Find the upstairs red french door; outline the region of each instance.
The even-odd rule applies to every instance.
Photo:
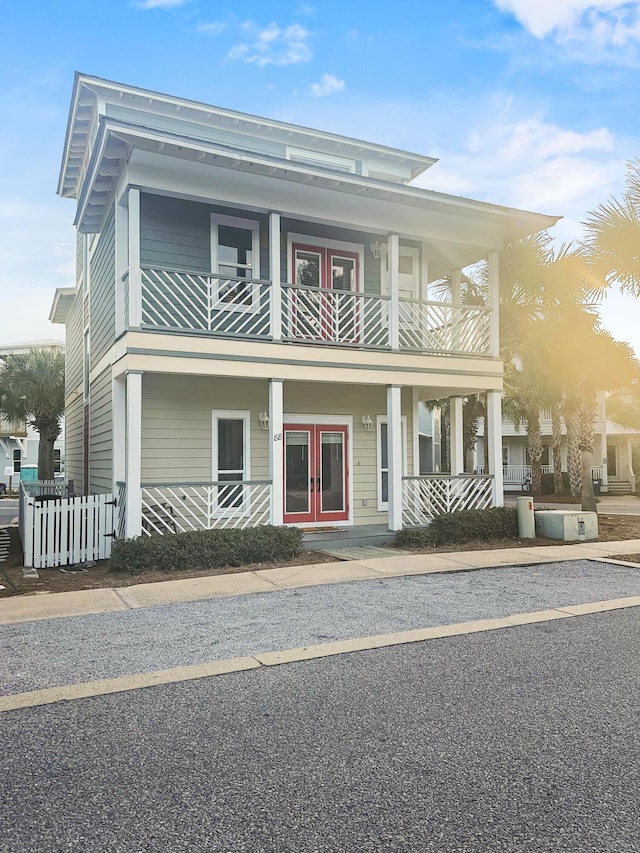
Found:
[[[339,343],[357,343],[361,336],[361,312],[357,296],[353,295],[358,290],[358,268],[359,256],[352,252],[299,244],[292,244],[294,280],[298,287],[294,290],[291,316],[293,337]]]
[[[338,425],[286,424],[284,428],[284,508],[283,519],[285,523],[303,523],[330,522],[348,519],[347,427]]]

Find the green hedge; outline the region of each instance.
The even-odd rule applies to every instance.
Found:
[[[394,543],[400,547],[420,548],[448,544],[462,543],[475,540],[485,540],[511,538],[518,538],[517,508],[513,507],[496,507],[483,510],[467,510],[435,516],[428,527],[407,529],[397,532]]]
[[[302,531],[297,528],[266,526],[243,529],[206,530],[156,536],[142,536],[131,539],[114,540],[110,565],[113,571],[134,574],[152,571],[205,570],[229,566],[236,567],[249,564],[285,560],[298,556],[302,550]]]

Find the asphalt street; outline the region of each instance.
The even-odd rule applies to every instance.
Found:
[[[5,713],[2,717],[0,852],[7,853],[206,851],[213,853],[401,853],[429,851],[607,851],[640,851],[640,747],[637,736],[640,707],[640,621],[636,608],[495,632],[442,639]]]
[[[583,560],[556,563],[393,578],[345,583],[107,613],[0,626],[0,695],[194,664],[336,640],[475,620],[501,617],[567,605],[640,595],[640,571],[636,568]]]

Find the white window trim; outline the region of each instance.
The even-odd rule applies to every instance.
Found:
[[[219,482],[218,455],[218,421],[222,419],[243,420],[243,480],[250,480],[250,434],[251,412],[244,410],[212,410],[212,482]],[[248,517],[251,511],[250,487],[244,487],[242,505],[236,508],[218,508],[217,503],[217,489],[212,490],[210,512],[213,517]]]
[[[381,464],[382,458],[381,425],[389,423],[386,415],[376,415],[376,470],[377,492],[377,508],[379,512],[388,512],[389,507],[388,502],[383,502],[382,497],[382,468]],[[402,476],[406,476],[407,472],[407,417],[403,414],[401,417],[403,442],[403,467]]]
[[[350,158],[344,158],[324,152],[285,146],[285,158],[293,162],[297,162],[308,165],[331,166],[339,167],[340,171],[344,171],[353,174],[356,172],[356,161]]]
[[[259,233],[260,225],[259,221],[220,214],[210,213],[210,236],[211,270],[214,277],[219,275],[218,269],[219,265],[218,252],[219,241],[218,236],[218,226],[223,225],[250,230],[252,234],[252,255],[255,260],[250,281],[255,282],[260,280],[260,240]],[[215,310],[226,311],[237,313],[255,313],[259,308],[259,284],[251,284],[251,305],[238,305],[231,302],[223,302],[218,284],[215,291],[215,301],[214,306]]]

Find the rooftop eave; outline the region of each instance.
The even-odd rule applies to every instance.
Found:
[[[265,157],[165,131],[159,131],[102,117],[86,179],[78,203],[76,223],[82,232],[90,233],[98,230],[103,217],[105,204],[110,200],[124,159],[128,158],[134,148],[205,164],[223,166],[251,173],[304,183],[337,191],[358,194],[366,197],[443,209],[446,213],[486,218],[503,222],[508,240],[555,225],[559,218],[450,195],[421,188],[388,182],[281,159]]]
[[[76,288],[60,288],[56,289],[49,316],[50,323],[62,324],[66,323],[70,309],[76,296]]]
[[[318,141],[337,150],[350,151],[353,156],[357,156],[357,152],[372,153],[381,158],[410,165],[411,181],[435,163],[436,158],[328,132],[221,108],[195,101],[163,94],[75,72],[75,77],[57,193],[63,197],[76,197],[78,190],[77,184],[86,155],[88,143],[88,133],[93,122],[98,96],[142,101],[146,108],[155,106],[165,114],[168,107],[177,113],[189,111],[202,121],[221,120],[249,128],[252,135],[278,134],[287,140],[297,139],[300,144],[312,145]]]

